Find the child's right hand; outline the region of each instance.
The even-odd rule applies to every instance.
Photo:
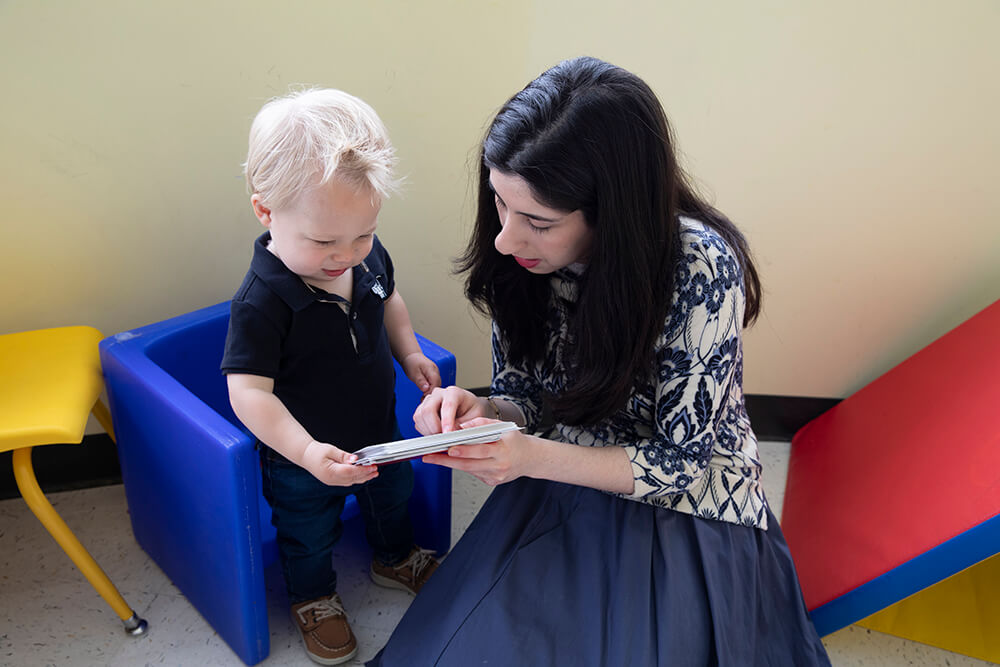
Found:
[[[354,466],[353,462],[358,458],[355,454],[348,453],[330,444],[313,440],[306,448],[302,456],[301,465],[315,477],[325,484],[333,486],[348,486],[364,483],[378,476],[378,470],[376,465],[361,466]]]

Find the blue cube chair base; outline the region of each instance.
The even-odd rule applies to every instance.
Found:
[[[265,569],[278,558],[274,529],[270,522],[270,507],[262,496],[258,454],[254,439],[236,418],[229,404],[225,379],[219,370],[229,318],[229,301],[110,337],[99,344],[124,485],[135,539],[229,646],[248,665],[256,664],[269,655],[269,639]],[[451,528],[451,470],[414,461],[416,485],[410,504],[418,544],[444,554],[449,549]],[[411,416],[422,395],[396,365],[397,418],[404,437],[415,437]],[[418,335],[422,351],[439,366],[444,386],[455,383],[455,355]],[[359,514],[353,496],[344,510],[345,520]]]

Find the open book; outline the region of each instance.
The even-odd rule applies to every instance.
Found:
[[[353,465],[367,465],[388,463],[443,451],[452,446],[464,444],[479,444],[497,441],[503,433],[521,428],[513,422],[499,422],[455,431],[368,446],[355,452],[358,458]]]

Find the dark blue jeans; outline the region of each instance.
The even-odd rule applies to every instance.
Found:
[[[348,495],[355,494],[365,526],[367,540],[373,551],[373,557],[385,564],[397,563],[408,555],[414,543],[412,526],[407,505],[412,492],[414,475],[409,461],[379,466],[379,476],[368,483],[348,487],[326,486],[302,467],[288,461],[266,446],[261,446],[261,457],[264,495],[272,507],[272,522],[277,530],[277,542],[289,599],[292,604],[329,595],[336,591],[337,578],[332,561],[332,549],[343,533],[341,514]]]

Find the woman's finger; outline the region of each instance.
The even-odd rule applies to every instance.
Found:
[[[439,416],[439,408],[441,400],[440,389],[436,388],[429,394],[424,397],[414,414],[414,424],[418,432],[424,435],[428,435],[442,432]]]
[[[425,462],[467,471],[474,469],[478,471],[486,469],[481,463],[491,460],[498,453],[496,449],[497,441],[489,443],[466,445],[455,445],[444,452],[426,455],[421,459]]]
[[[468,473],[488,485],[495,486],[508,480],[507,474],[502,470],[497,468],[496,460],[488,458],[455,457],[444,454],[433,454],[422,457],[423,462],[439,465]]]
[[[457,445],[447,449],[447,456],[454,458],[477,459],[485,459],[492,458],[497,454],[496,447],[498,440],[486,443],[478,444]]]
[[[484,417],[476,417],[467,421],[461,422],[459,426],[462,429],[472,428],[496,423],[495,419]]]
[[[421,457],[422,462],[435,465],[446,467],[457,470],[466,470],[465,466],[470,462],[467,460],[451,457],[446,454],[428,454]]]
[[[450,432],[455,430],[456,426],[456,415],[458,410],[459,398],[455,392],[450,392],[444,389],[440,410],[440,416],[441,432]]]

